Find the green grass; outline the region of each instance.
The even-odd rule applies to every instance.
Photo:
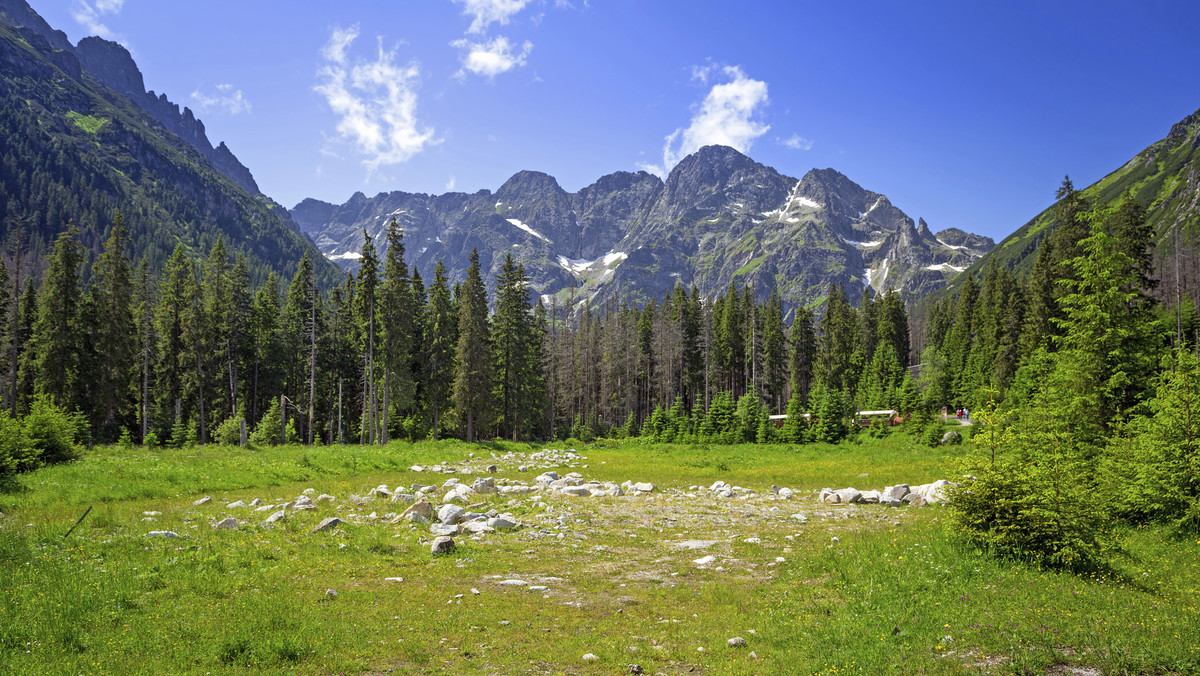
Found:
[[[88,115],[84,115],[75,111],[68,111],[67,116],[76,126],[88,133],[94,135],[109,121],[105,118],[99,118]]]
[[[432,443],[363,447],[244,449],[210,447],[186,450],[96,449],[80,462],[23,476],[17,489],[0,498],[0,673],[428,673],[433,674],[622,673],[634,662],[650,673],[762,674],[825,673],[1063,673],[1061,665],[1083,665],[1111,674],[1200,672],[1200,542],[1174,540],[1151,527],[1120,533],[1127,553],[1109,577],[1077,577],[992,559],[953,538],[944,508],[904,509],[816,504],[811,493],[824,486],[875,488],[900,481],[919,483],[949,475],[956,450],[922,448],[898,434],[884,440],[831,446],[690,446],[600,442],[574,446],[585,458],[559,470],[602,480],[649,480],[659,487],[651,497],[593,498],[482,496],[486,508],[513,512],[526,527],[477,540],[461,537],[454,555],[434,558],[428,553],[429,532],[409,526],[353,521],[330,533],[308,535],[324,516],[401,510],[391,503],[321,505],[317,512],[295,513],[274,529],[258,525],[264,514],[226,509],[231,500],[285,501],[310,487],[342,497],[374,487],[468,477],[495,461],[502,477],[529,481],[544,468],[516,469],[543,445]],[[767,493],[771,483],[797,488],[798,500],[721,500],[687,488],[719,480]],[[455,462],[460,474],[410,473],[409,465]],[[717,541],[706,550],[688,551],[668,544],[689,538]],[[228,514],[240,519],[238,530],[216,531],[209,525]],[[509,577],[547,586],[544,592],[498,584]],[[89,504],[95,509],[69,538],[62,536]],[[708,552],[724,570],[690,563]],[[178,531],[180,539],[148,538],[145,532]],[[746,648],[726,648],[732,635],[747,639]],[[215,498],[208,506],[191,505],[203,494]],[[789,518],[794,511],[808,515],[807,524]]]

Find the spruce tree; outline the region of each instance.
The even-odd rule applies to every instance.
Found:
[[[429,321],[426,327],[425,342],[428,348],[428,365],[426,380],[426,404],[434,440],[438,439],[441,429],[442,417],[449,408],[454,385],[455,371],[454,359],[458,332],[458,317],[454,314],[443,263],[439,260],[435,267],[434,277],[429,296]]]
[[[51,256],[40,296],[37,319],[33,327],[32,344],[34,348],[34,387],[37,393],[51,396],[59,406],[70,409],[83,405],[81,381],[83,338],[80,313],[83,298],[80,286],[81,267],[84,261],[83,247],[78,243],[79,229],[72,226],[58,236]]]
[[[112,231],[102,253],[93,268],[94,280],[91,292],[96,322],[91,326],[97,358],[93,367],[97,382],[93,384],[99,422],[103,430],[101,437],[108,441],[115,441],[120,435],[119,425],[123,425],[132,411],[133,384],[137,370],[134,366],[139,342],[129,339],[138,333],[135,327],[132,307],[134,292],[131,266],[124,252],[130,241],[119,210],[114,218]]]
[[[482,280],[478,252],[473,248],[470,258],[466,281],[462,285],[459,300],[459,324],[455,375],[454,398],[458,416],[468,442],[476,441],[477,432],[487,429],[491,419],[493,378],[490,331],[486,288]]]

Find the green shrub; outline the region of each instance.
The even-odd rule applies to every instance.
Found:
[[[37,466],[37,458],[33,448],[29,441],[23,423],[0,412],[0,478],[19,472],[27,471]]]
[[[271,405],[261,418],[250,437],[252,443],[259,446],[273,446],[280,443],[281,421],[281,412],[278,399],[272,399]]]
[[[218,444],[227,445],[239,445],[241,441],[241,427],[244,419],[240,416],[227,419],[218,425],[213,435],[214,442]]]
[[[39,396],[33,400],[29,413],[23,419],[24,430],[29,443],[36,454],[37,462],[42,465],[50,465],[74,460],[82,456],[82,448],[76,443],[80,432],[79,419],[56,405],[51,397]]]

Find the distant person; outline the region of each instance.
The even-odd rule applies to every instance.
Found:
[[[970,419],[969,409],[964,408],[963,411],[963,417],[968,420]]]
[[[956,410],[956,415],[957,419],[961,420],[963,416],[963,409],[960,408]]]

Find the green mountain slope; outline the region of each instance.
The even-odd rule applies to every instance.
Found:
[[[0,21],[0,150],[0,239],[11,246],[14,231],[19,227],[31,262],[47,251],[56,236],[72,222],[80,228],[82,242],[92,255],[99,251],[119,208],[132,235],[132,254],[136,260],[145,254],[157,270],[179,243],[197,258],[205,257],[218,237],[223,237],[232,250],[246,255],[254,278],[261,279],[272,271],[290,278],[299,259],[308,252],[324,281],[331,284],[340,275],[299,231],[285,211],[268,198],[248,192],[216,168],[190,144],[171,133],[127,97],[108,88],[84,68],[72,52],[54,47],[35,31]]]
[[[1162,271],[1167,262],[1170,269],[1158,275],[1174,289],[1174,227],[1178,224],[1181,256],[1185,261],[1183,279],[1194,287],[1195,254],[1200,235],[1200,110],[1173,126],[1166,137],[1148,147],[1115,171],[1083,190],[1086,199],[1102,205],[1118,200],[1127,190],[1147,209],[1148,220],[1157,235],[1155,257],[1156,267]],[[978,278],[993,261],[1022,275],[1032,270],[1040,243],[1052,230],[1053,204],[1005,239],[966,270]],[[967,275],[960,274],[938,294],[956,292]],[[1047,186],[1048,192],[1057,186]]]

